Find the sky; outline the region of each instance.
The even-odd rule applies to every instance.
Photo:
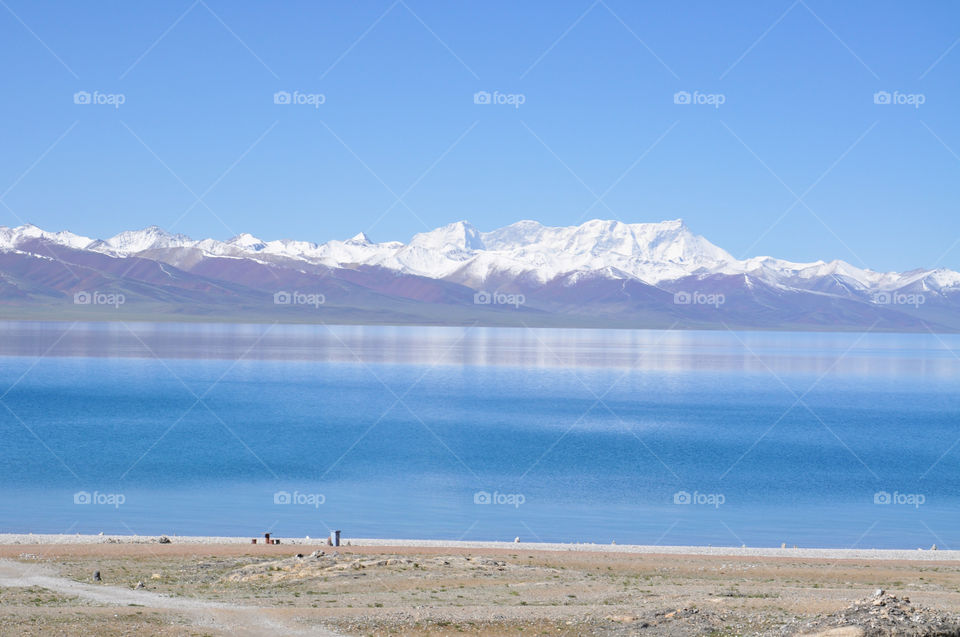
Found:
[[[818,1],[715,2],[388,0],[331,2],[194,0],[154,2],[1,0],[0,5],[0,149],[0,225],[31,224],[100,238],[151,225],[197,237],[225,239],[245,231],[264,239],[342,240],[364,230],[376,241],[407,240],[414,234],[465,218],[484,232],[526,218],[550,225],[574,225],[596,217],[633,223],[682,218],[690,228],[738,257],[769,255],[796,261],[840,259],[882,271],[941,266],[960,270],[960,4],[953,2]]]

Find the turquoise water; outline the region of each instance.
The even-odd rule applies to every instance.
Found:
[[[634,543],[839,547],[960,548],[960,340],[955,336],[292,326],[90,325],[0,323],[0,476],[0,532],[145,533],[324,536],[335,527],[347,536]]]

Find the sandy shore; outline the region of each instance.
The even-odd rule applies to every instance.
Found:
[[[684,555],[750,557],[784,557],[812,559],[892,560],[899,561],[960,561],[960,550],[922,550],[804,548],[672,546],[650,545],[623,545],[609,544],[427,540],[356,538],[341,537],[341,545],[355,547],[441,549],[454,552],[468,552],[478,549],[603,553],[616,553],[658,555]],[[0,534],[0,546],[30,544],[38,545],[127,544],[157,544],[160,536],[123,535],[35,534]],[[168,536],[172,543],[196,545],[251,545],[251,537],[210,536]],[[291,537],[271,536],[280,541],[280,546],[325,546],[327,538]],[[264,541],[258,538],[258,547]]]

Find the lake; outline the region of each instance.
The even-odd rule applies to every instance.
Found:
[[[334,528],[355,537],[667,544],[889,548],[960,548],[960,337],[953,335],[406,327],[0,322],[0,473],[0,532],[161,534],[324,537]]]

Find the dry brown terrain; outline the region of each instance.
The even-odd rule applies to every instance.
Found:
[[[832,630],[831,635],[893,634],[960,635],[960,561],[827,560],[810,558],[673,555],[452,548],[211,545],[174,544],[0,545],[0,635],[332,635],[792,635]],[[102,582],[93,582],[93,571],[101,572]],[[877,588],[897,596],[875,596]]]

